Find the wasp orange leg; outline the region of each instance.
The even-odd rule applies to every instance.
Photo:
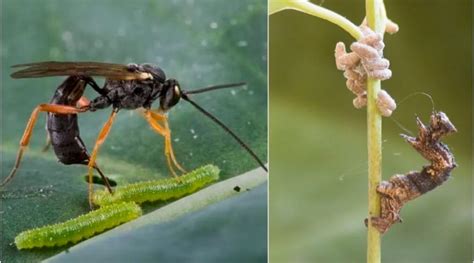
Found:
[[[113,192],[110,184],[107,178],[99,168],[96,163],[94,166],[94,167],[100,175],[105,184],[106,187],[110,194],[111,193]],[[90,100],[86,97],[85,96],[81,96],[81,98],[77,101],[76,106],[79,108],[84,108],[89,106],[90,104]],[[49,136],[48,137],[49,139]]]
[[[98,152],[101,146],[104,142],[108,135],[112,126],[114,120],[118,111],[117,109],[114,109],[111,114],[109,118],[103,127],[99,134],[93,149],[88,165],[88,177],[89,181],[88,190],[88,197],[89,203],[91,210],[93,207],[93,169],[96,169],[96,161]]]
[[[76,104],[76,107],[79,108],[86,108],[88,105],[89,107],[90,101],[84,96],[82,96],[78,101]],[[47,127],[46,128],[46,136],[45,145],[42,150],[42,152],[47,152],[49,149],[51,145],[51,140]]]
[[[12,180],[16,173],[19,167],[24,153],[30,141],[34,127],[38,118],[40,112],[46,112],[58,114],[75,114],[87,111],[87,108],[78,108],[70,106],[63,105],[49,104],[39,104],[33,111],[30,117],[22,137],[20,143],[20,148],[17,155],[16,159],[15,164],[10,173],[2,182],[0,185],[2,187]]]
[[[147,121],[154,131],[161,135],[165,138],[165,154],[167,161],[168,166],[174,177],[178,177],[173,167],[173,165],[182,172],[185,173],[185,170],[177,161],[172,148],[171,137],[171,132],[169,128],[166,116],[158,113],[147,110],[144,114]],[[163,125],[160,125],[159,121],[163,122]]]
[[[169,155],[173,163],[181,172],[186,173],[186,171],[178,162],[174,154],[173,147],[172,149],[171,131],[169,127],[168,121],[166,116],[162,114],[155,112],[151,111],[151,115],[153,119],[154,119],[158,122],[160,119],[163,123],[163,126],[168,135],[168,136],[165,137],[165,148],[167,148],[169,153]]]

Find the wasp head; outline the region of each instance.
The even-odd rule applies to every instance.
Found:
[[[173,79],[169,79],[164,82],[162,92],[161,90],[160,97],[160,109],[164,111],[165,112],[169,110],[171,108],[178,103],[183,93],[182,92],[179,84],[177,80]]]

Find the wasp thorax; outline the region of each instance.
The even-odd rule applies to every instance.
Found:
[[[182,94],[178,81],[174,79],[167,79],[163,85],[163,89],[160,96],[160,108],[165,111],[169,110],[172,107],[178,103],[180,99]]]

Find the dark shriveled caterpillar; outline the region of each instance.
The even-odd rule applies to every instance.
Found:
[[[94,204],[101,206],[111,204],[111,203],[132,201],[138,203],[172,199],[181,197],[194,192],[203,187],[219,179],[219,167],[212,165],[206,165],[179,177],[179,180],[172,178],[142,182],[121,186],[116,188],[113,194],[111,194],[107,191],[95,191],[93,200]]]
[[[404,175],[394,175],[387,181],[382,181],[377,188],[377,192],[381,195],[381,215],[378,217],[371,217],[371,224],[382,234],[386,232],[392,225],[402,220],[399,214],[401,209],[405,203],[418,197],[442,184],[449,178],[451,170],[455,168],[456,164],[453,155],[447,146],[439,141],[445,136],[457,132],[456,128],[450,121],[446,114],[442,112],[433,112],[430,121],[430,126],[426,127],[417,116],[416,120],[419,131],[417,138],[402,134],[401,136],[410,144],[426,159],[432,163],[428,166],[424,166],[420,172],[414,171],[408,173]]]
[[[136,204],[132,202],[126,203],[119,203],[106,206],[62,223],[55,224],[29,230],[22,232],[16,236],[15,243],[18,249],[27,249],[43,247],[50,247],[66,245],[68,243],[75,243],[83,239],[87,238],[111,228],[139,217],[142,213],[140,207]]]

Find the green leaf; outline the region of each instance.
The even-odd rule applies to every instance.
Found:
[[[30,115],[35,106],[49,101],[63,78],[49,78],[13,80],[8,76],[13,72],[10,66],[15,64],[48,60],[79,61],[96,61],[120,63],[155,63],[161,66],[168,77],[178,79],[183,89],[189,90],[209,85],[241,81],[248,83],[245,88],[212,92],[193,96],[196,102],[214,114],[239,135],[262,159],[266,160],[267,138],[266,20],[266,4],[262,1],[156,1],[152,0],[130,1],[97,1],[49,0],[45,1],[20,0],[2,2],[2,24],[7,25],[2,33],[1,46],[2,70],[1,169],[2,178],[6,177],[13,165],[20,138]],[[24,230],[69,219],[85,213],[89,210],[87,202],[87,186],[83,178],[86,166],[66,166],[58,163],[52,151],[43,154],[45,113],[40,116],[30,144],[16,178],[1,191],[2,244],[0,260],[8,262],[40,261],[60,252],[66,248],[25,251],[18,251],[12,243],[15,236]],[[189,171],[208,163],[220,166],[222,181],[259,166],[252,158],[220,128],[183,100],[169,114],[174,150],[179,162]],[[101,149],[97,161],[106,175],[120,184],[170,177],[163,153],[163,138],[154,133],[139,113],[123,110],[118,115],[110,135]],[[110,114],[109,110],[82,114],[79,118],[82,139],[91,151],[100,128]],[[144,212],[150,212],[166,204],[162,202],[143,205]],[[91,99],[97,95],[89,89],[85,94]],[[103,80],[97,79],[100,86]]]
[[[256,188],[248,188],[244,182],[241,186],[243,192],[232,198],[207,206],[202,210],[184,215],[175,219],[176,213],[181,214],[189,211],[189,203],[196,204],[208,199],[211,195],[204,193],[214,186],[183,199],[97,237],[86,241],[50,259],[45,262],[147,262],[151,261],[174,262],[267,262],[267,229],[266,225],[267,195],[267,185],[263,184]],[[238,180],[229,179],[221,184],[220,189],[233,189],[228,187],[235,185]],[[257,171],[254,176],[266,178],[262,171]],[[250,175],[240,176],[242,180]]]

